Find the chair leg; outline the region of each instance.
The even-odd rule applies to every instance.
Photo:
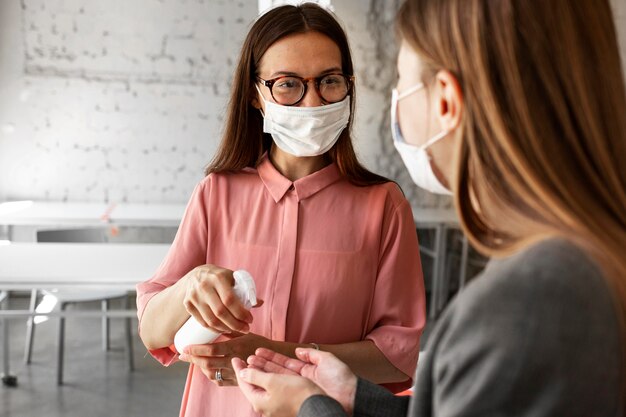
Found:
[[[107,315],[103,315],[102,320],[102,347],[104,351],[108,351],[110,348],[110,342],[109,319]],[[108,310],[109,304],[109,300],[101,300],[101,310],[106,313]]]
[[[10,374],[10,344],[8,326],[8,319],[3,316],[0,319],[0,325],[2,329],[0,336],[2,339],[2,367],[1,378],[3,386],[9,386],[13,387],[17,386],[17,376]],[[8,300],[8,292],[4,291],[0,291],[0,309],[3,310],[9,307],[5,304]]]
[[[59,319],[58,337],[57,350],[57,384],[62,386],[63,382],[64,351],[65,325],[65,317],[61,316]],[[61,312],[65,311],[66,304],[61,302],[60,307]]]
[[[31,364],[32,350],[35,329],[34,316],[32,316],[27,319],[27,328],[25,348],[24,357],[24,364]],[[31,290],[31,295],[29,309],[30,313],[35,312],[37,303],[38,295],[38,290],[36,289]]]
[[[132,340],[132,318],[128,316],[125,320],[125,326],[126,346],[126,350],[128,361],[129,370],[132,372],[134,369],[134,362]],[[129,306],[128,297],[124,297],[122,303],[122,308],[127,311]]]

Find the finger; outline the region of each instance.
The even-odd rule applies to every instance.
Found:
[[[316,350],[318,349],[306,348],[296,348],[295,354],[300,360],[317,365],[319,365],[320,361],[324,358],[328,359],[330,357],[335,355],[330,354],[332,353]]]
[[[209,293],[214,292],[214,290],[209,288],[200,296],[186,302],[185,307],[190,314],[204,327],[220,332],[230,331],[230,328],[220,321],[213,312],[208,302],[209,297]],[[215,299],[219,297],[214,294]]]
[[[294,371],[274,362],[268,361],[261,357],[253,355],[248,358],[247,363],[252,367],[266,372],[287,375],[299,375],[299,373]]]
[[[272,378],[272,374],[266,373],[262,371],[255,369],[250,368],[246,368],[236,373],[238,378],[238,379],[255,386],[262,388],[266,390],[269,385]]]
[[[196,268],[192,271],[194,279],[194,290],[184,302],[185,307],[190,314],[204,327],[212,329],[221,332],[228,330],[228,327],[223,324],[213,313],[208,303],[208,299],[211,293],[215,293],[214,297],[217,297],[211,277],[212,276],[209,266],[204,266]]]
[[[233,358],[231,362],[240,388],[246,398],[253,404],[257,401],[262,393],[264,393],[264,390],[247,382],[240,377],[240,373],[246,369],[246,363],[242,359],[238,358]]]
[[[184,349],[184,353],[186,353],[197,356],[216,357],[230,356],[233,352],[229,349],[229,345],[224,342],[219,342],[217,343],[206,344],[200,345],[189,345]]]
[[[186,354],[179,355],[179,359],[194,365],[202,369],[221,369],[230,368],[230,358],[222,357],[211,357],[197,356]]]
[[[279,353],[269,349],[265,348],[256,348],[255,355],[259,356],[265,359],[279,364],[283,364],[290,359],[288,356]]]
[[[293,371],[299,374],[303,366],[306,364],[300,360],[291,358],[287,356],[270,350],[265,348],[259,348],[255,351],[256,355],[265,359],[270,362],[273,362],[283,367]]]
[[[222,336],[230,340],[234,340],[233,339],[246,335],[243,333],[234,331],[230,331],[232,332],[224,333]]]
[[[252,314],[246,309],[233,290],[234,282],[233,273],[230,271],[217,275],[218,279],[215,285],[215,290],[224,304],[235,319],[247,323],[252,323]],[[233,330],[238,330],[237,328],[233,328]]]
[[[236,377],[235,371],[231,368],[233,364],[229,363],[227,368],[208,368],[206,374],[209,379],[218,384],[225,385],[236,385],[237,378]],[[221,373],[221,377],[222,381],[217,380],[217,373],[219,370]]]
[[[208,326],[221,332],[230,331],[231,329],[247,331],[248,327],[246,322],[235,319],[224,304],[219,293],[224,288],[229,288],[235,301],[241,304],[232,291],[234,280],[232,271],[211,265],[206,265],[196,268],[195,275],[197,283],[196,296],[192,301],[203,316],[205,322]],[[253,321],[250,313],[244,308],[246,314],[250,316],[248,322]]]
[[[195,318],[196,321],[204,327],[209,327],[209,326],[206,321],[201,312],[197,309],[195,305],[190,302],[185,304],[185,307],[187,311],[191,316]]]
[[[202,372],[208,380],[212,383],[216,385],[221,387],[226,386],[237,386],[237,381],[235,376],[234,371],[229,370],[225,369],[220,369],[221,375],[221,379],[218,379],[216,373],[219,369],[208,368],[210,369],[201,369]]]
[[[216,323],[210,323],[220,327],[214,327],[223,332],[238,331],[245,333],[249,332],[249,324],[244,320],[240,320],[232,314],[233,303],[238,304],[250,317],[251,322],[251,315],[243,306],[237,298],[231,288],[227,291],[230,295],[221,295],[218,287],[205,294],[204,300],[210,309],[212,314],[218,322]]]
[[[180,360],[190,363],[192,363],[202,368],[212,368],[216,369],[223,368],[230,368],[230,357],[214,357],[200,356],[184,353],[179,356]]]

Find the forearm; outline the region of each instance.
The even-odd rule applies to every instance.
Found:
[[[333,345],[320,345],[320,349],[327,351],[332,353],[349,366],[356,375],[377,384],[400,382],[407,381],[410,377],[395,367],[385,356],[371,340],[350,343]]]
[[[184,306],[183,301],[186,291],[186,277],[184,277],[175,284],[165,289],[151,298],[145,308],[140,324],[140,332],[141,338],[146,347],[151,350],[169,346],[173,343],[175,333],[184,323],[190,316]]]
[[[405,374],[394,366],[389,361],[372,341],[367,340],[342,344],[331,344],[319,345],[320,349],[332,353],[342,361],[348,365],[352,371],[358,376],[378,384],[400,382],[407,381],[410,377]],[[312,344],[301,344],[286,342],[280,342],[272,341],[272,345],[268,348],[290,357],[295,357],[295,349],[299,347],[312,348]]]

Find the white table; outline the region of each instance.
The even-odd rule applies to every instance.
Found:
[[[0,245],[0,290],[21,290],[35,288],[61,288],[65,287],[112,288],[133,289],[137,283],[149,278],[156,270],[168,251],[170,245],[164,244],[106,244],[84,243],[15,243],[7,245]]]
[[[149,278],[157,269],[169,249],[170,245],[158,244],[128,244],[58,243],[19,243],[17,244],[0,245],[0,293],[9,290],[30,290],[34,288],[61,288],[122,289],[133,290],[136,284]],[[9,360],[8,355],[9,343],[6,317],[24,317],[43,314],[25,310],[0,310],[0,322],[3,328],[3,344],[4,372],[3,381],[9,385],[17,381],[9,372]],[[123,316],[135,315],[134,310],[113,313],[100,311],[84,312],[64,312],[63,315],[94,315]]]
[[[17,226],[73,226],[77,227],[110,225],[127,226],[156,226],[161,227],[178,226],[185,210],[185,204],[130,204],[124,203],[116,204],[69,202],[25,202],[16,202],[0,203],[0,225]]]

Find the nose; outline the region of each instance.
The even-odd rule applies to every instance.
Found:
[[[306,94],[298,105],[300,107],[315,107],[323,105],[323,101],[321,97],[316,90],[315,85],[313,80],[309,80],[307,86]]]

